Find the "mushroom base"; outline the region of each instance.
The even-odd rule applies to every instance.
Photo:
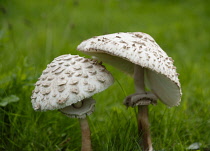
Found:
[[[128,107],[133,107],[137,106],[146,105],[152,104],[155,105],[157,104],[157,100],[158,98],[151,92],[147,92],[143,93],[135,93],[128,96],[124,99],[124,105],[126,105]]]

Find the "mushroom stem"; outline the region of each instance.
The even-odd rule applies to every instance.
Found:
[[[84,119],[79,119],[81,129],[82,137],[82,146],[81,151],[92,151],[91,141],[90,134],[90,130],[87,118],[82,118]]]
[[[81,130],[82,140],[82,144],[81,151],[92,151],[91,140],[90,134],[91,134],[87,118],[86,117],[84,118],[80,118],[79,121]],[[75,107],[80,108],[82,105],[82,101],[79,102],[74,104]]]
[[[78,119],[79,121],[81,130],[82,140],[81,139],[82,143],[81,151],[92,151],[91,140],[90,134],[91,136],[91,134],[88,122],[87,117],[83,118],[81,118],[82,116]],[[68,116],[70,116],[72,114],[70,106],[68,106],[60,110],[62,113]],[[72,105],[73,107],[78,109],[82,107],[83,105],[82,101],[78,102]],[[87,101],[91,99],[92,98],[88,98],[88,99],[85,100]],[[95,103],[95,100],[92,99],[93,102],[91,103]]]
[[[138,131],[139,137],[142,137],[142,141],[140,142],[140,146],[141,146],[143,151],[151,151],[153,150],[152,146],[152,142],[151,139],[149,126],[148,111],[148,105],[139,105],[138,108],[138,113],[137,117],[138,123]],[[147,93],[145,92],[144,75],[144,68],[140,67],[142,66],[134,65],[134,80],[136,93]]]

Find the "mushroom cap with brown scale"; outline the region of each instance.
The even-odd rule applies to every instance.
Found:
[[[39,110],[43,111],[48,110],[62,109],[66,107],[81,101],[85,101],[86,98],[89,98],[95,94],[104,90],[110,86],[114,82],[112,75],[106,70],[104,66],[99,64],[98,62],[94,60],[81,57],[77,55],[73,55],[67,54],[68,55],[63,55],[56,58],[51,62],[43,72],[39,79],[35,84],[35,88],[31,97],[32,101],[31,100],[34,110]],[[81,114],[82,118],[85,116],[80,113],[84,112],[84,114],[91,114],[94,106],[95,101],[91,99],[87,99],[91,102],[85,102],[78,114]],[[75,109],[72,116],[76,116],[77,112]]]
[[[160,47],[151,36],[145,33],[139,32],[129,32],[125,33],[121,32],[122,33],[117,33],[99,36],[94,37],[84,41],[78,45],[77,49],[89,55],[93,56],[97,59],[110,64],[132,75],[134,72],[134,64],[138,65],[146,69],[146,77],[148,84],[148,86],[153,92],[162,102],[170,107],[180,104],[182,94],[180,84],[178,77],[178,73],[176,72],[176,68],[173,64],[172,58],[167,55]]]

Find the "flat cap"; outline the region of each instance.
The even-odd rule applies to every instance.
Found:
[[[148,86],[159,98],[162,102],[169,106],[178,105],[181,100],[181,95],[182,95],[180,83],[178,77],[178,73],[176,72],[176,68],[173,64],[174,61],[164,52],[151,36],[145,33],[139,32],[126,32],[128,33],[120,32],[122,33],[117,33],[93,37],[84,41],[78,45],[77,49],[89,55],[93,56],[99,60],[101,60],[114,66],[132,75],[134,72],[134,64],[138,65],[146,69],[146,78],[148,82]]]

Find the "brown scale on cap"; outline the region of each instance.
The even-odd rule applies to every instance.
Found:
[[[72,87],[71,89],[70,87],[70,92],[75,94],[79,94],[79,89],[76,87]]]
[[[81,71],[77,71],[79,72],[75,73],[75,76],[78,77],[82,76],[83,74],[83,72]]]
[[[94,85],[88,84],[86,88],[85,89],[86,92],[94,92],[96,88],[95,87]]]
[[[72,85],[77,85],[79,81],[80,80],[76,80],[73,79],[69,80],[69,84]]]

